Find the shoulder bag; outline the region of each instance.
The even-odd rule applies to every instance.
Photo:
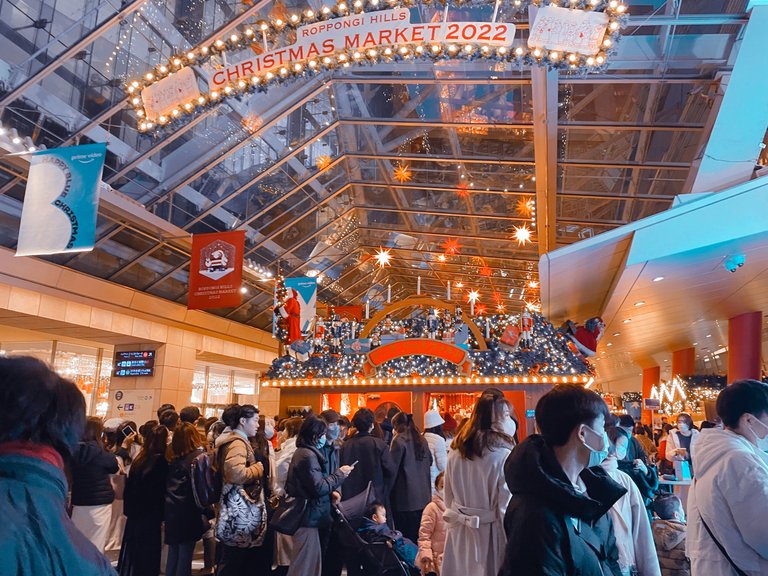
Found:
[[[276,531],[286,535],[294,535],[300,526],[305,514],[307,503],[307,499],[298,497],[294,497],[286,494],[280,497],[271,519],[271,525]]]

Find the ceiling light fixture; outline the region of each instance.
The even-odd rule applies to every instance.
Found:
[[[634,303],[634,306],[637,307],[641,307],[645,305],[645,301],[643,301],[641,300]]]
[[[630,318],[628,318],[623,320],[623,324],[624,322],[625,324],[631,322],[632,319]]]
[[[653,282],[659,282],[665,279],[665,277],[663,276],[658,276],[654,278],[653,277]]]
[[[613,333],[614,338],[615,337],[618,337],[620,334],[620,332],[617,332]]]

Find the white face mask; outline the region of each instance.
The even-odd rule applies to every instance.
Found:
[[[768,452],[768,426],[761,421],[756,419],[752,422],[757,422],[762,429],[765,435],[761,438],[757,432],[752,424],[747,424],[755,437],[755,443],[759,451]]]
[[[444,499],[444,489],[440,489],[436,490],[437,495],[442,499]]]
[[[515,422],[511,417],[506,417],[502,423],[501,427],[501,431],[511,437],[514,437],[515,433],[516,433],[517,429]]]
[[[616,447],[615,454],[617,459],[619,460],[623,460],[626,458],[628,451],[628,445],[629,444],[625,443],[621,446],[617,445]]]
[[[270,427],[265,427],[265,431],[264,432],[267,439],[271,441],[274,436],[274,428]]]
[[[682,432],[686,432],[689,431],[689,427],[687,424],[683,423],[678,423],[677,428],[678,426],[678,430]]]

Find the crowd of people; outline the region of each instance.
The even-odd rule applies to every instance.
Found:
[[[359,547],[350,547],[346,529],[354,523],[354,535],[365,545],[384,546],[410,574],[449,576],[577,575],[596,576],[719,576],[768,574],[768,402],[768,384],[747,380],[729,385],[717,398],[718,423],[698,431],[689,415],[681,414],[657,434],[627,416],[615,417],[599,395],[579,385],[558,385],[541,397],[535,409],[537,433],[517,442],[517,416],[502,391],[490,387],[479,395],[470,416],[454,427],[451,416],[430,409],[418,423],[410,413],[394,410],[380,423],[368,407],[357,410],[350,421],[333,410],[275,421],[251,405],[230,404],[219,418],[203,419],[197,407],[160,406],[156,419],[137,427],[134,422],[105,423],[85,416],[84,398],[75,385],[33,358],[0,358],[0,505],[5,521],[0,526],[0,574],[191,575],[194,551],[202,540],[204,573],[305,576],[363,574]],[[687,501],[659,491],[658,477],[667,465],[673,475],[688,466],[693,477]],[[353,522],[339,511],[369,494],[362,516]],[[120,542],[116,569],[103,554],[113,540]]]

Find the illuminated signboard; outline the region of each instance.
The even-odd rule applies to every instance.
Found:
[[[120,351],[115,353],[114,370],[114,376],[119,377],[154,376],[155,351]]]

